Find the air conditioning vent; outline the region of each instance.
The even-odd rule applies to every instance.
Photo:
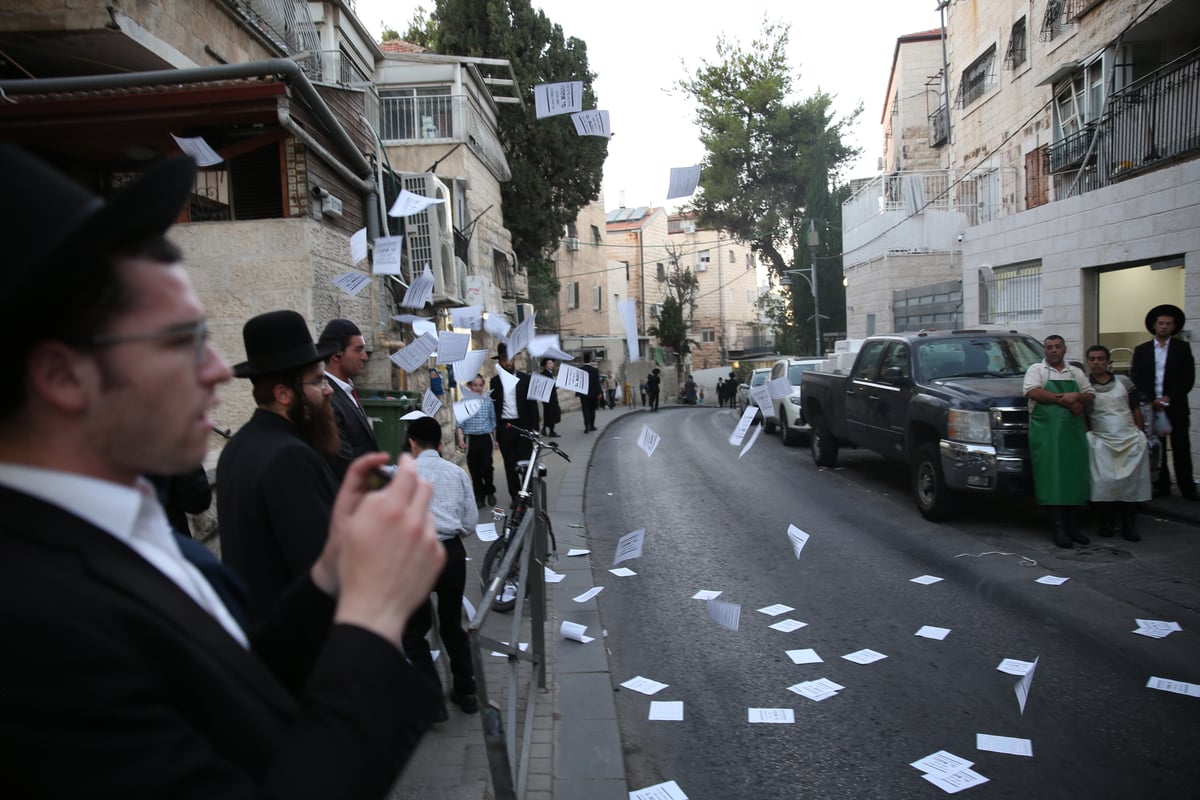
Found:
[[[691,221],[682,223],[682,229],[684,233],[689,234],[696,234],[697,228],[695,222],[689,222]]]
[[[650,315],[655,318],[661,317],[662,309],[662,304],[652,304],[650,307]]]
[[[569,251],[580,251],[580,241],[578,237],[570,237],[565,240],[566,249]]]
[[[432,173],[401,173],[402,187],[415,194],[444,201],[404,219],[405,239],[409,267],[413,275],[419,275],[428,262],[435,281],[433,302],[462,304],[463,300],[465,269],[459,271],[454,253],[452,228],[450,224],[451,196],[449,189]]]

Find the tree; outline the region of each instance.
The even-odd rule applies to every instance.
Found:
[[[821,241],[816,253],[822,313],[830,318],[824,329],[845,330],[845,302],[840,270],[841,234],[825,220],[840,218],[840,203],[849,193],[841,184],[841,172],[858,151],[842,141],[847,129],[860,114],[861,106],[844,119],[836,120],[831,110],[833,97],[819,90],[809,98],[792,100],[792,75],[785,56],[790,26],[765,21],[760,35],[748,49],[723,37],[718,39],[714,63],[702,59],[700,67],[677,85],[697,102],[696,120],[707,152],[702,162],[700,190],[689,206],[703,225],[725,230],[751,245],[778,277],[793,269],[807,269],[811,262],[806,236],[809,219],[817,219]],[[796,326],[795,339],[801,349],[817,352],[811,325],[813,306],[811,292],[803,278],[797,276],[792,282],[790,325]]]
[[[603,164],[607,150],[607,139],[578,136],[568,114],[537,120],[531,95],[534,84],[580,80],[584,83],[583,108],[595,108],[594,75],[589,69],[585,42],[574,37],[565,38],[561,26],[550,21],[543,12],[532,7],[530,0],[438,0],[427,23],[418,13],[405,37],[443,54],[509,59],[526,104],[502,104],[499,113],[500,134],[512,172],[512,180],[501,186],[505,226],[512,232],[514,253],[524,265],[547,259],[558,248],[565,226],[577,218],[579,210],[599,196]],[[530,293],[540,311],[546,312],[551,306],[538,304],[532,267]],[[539,293],[554,299],[558,291]],[[539,270],[539,280],[544,280],[545,270]]]
[[[687,336],[689,326],[685,320],[682,306],[672,293],[664,298],[657,325],[649,328],[648,333],[656,337],[665,348],[672,350],[677,354],[676,369],[677,373],[681,373],[685,356],[691,352],[691,345],[698,344]]]

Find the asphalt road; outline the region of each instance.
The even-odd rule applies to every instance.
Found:
[[[1067,553],[1051,547],[1045,522],[1028,501],[973,502],[962,519],[941,526],[921,519],[908,494],[904,471],[869,454],[845,453],[841,470],[818,470],[807,452],[763,435],[741,461],[726,439],[737,421],[732,411],[709,408],[631,415],[609,427],[595,451],[587,483],[586,513],[604,627],[631,790],[674,779],[692,800],[745,798],[898,798],[942,796],[909,762],[943,749],[967,760],[989,781],[966,790],[972,798],[1193,798],[1200,783],[1200,699],[1144,687],[1151,675],[1200,684],[1200,591],[1197,587],[1197,531],[1166,521],[1143,521],[1143,543],[1113,541]],[[621,579],[608,573],[618,537],[640,528],[647,530],[643,556],[624,564],[639,574]],[[742,606],[738,631],[718,626],[693,594],[702,589],[722,591],[720,599]],[[1038,662],[1023,715],[1014,689],[1017,678],[995,669],[1004,657]],[[1032,758],[976,750],[979,733],[1030,739]],[[815,703],[786,689],[824,676],[846,687],[835,696]],[[1184,630],[1161,640],[1134,635],[1135,617],[1178,621]],[[684,722],[647,721],[651,700],[683,700]],[[749,724],[749,708],[793,708],[795,724]],[[670,685],[652,698],[618,686],[638,674]],[[651,458],[636,446],[643,423],[663,437]],[[787,536],[789,523],[812,536],[797,560]],[[888,657],[866,666],[840,657],[867,647]],[[795,665],[784,651],[813,647],[823,662]],[[913,635],[925,624],[952,630],[941,642]],[[789,634],[767,627],[788,617],[808,624]],[[777,603],[795,608],[775,618],[756,611]],[[1034,582],[1044,574],[1070,578],[1058,587]],[[945,579],[930,586],[909,581],[926,573]]]

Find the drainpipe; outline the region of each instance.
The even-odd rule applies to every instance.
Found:
[[[289,120],[291,127],[285,125],[281,114],[281,125],[314,149],[365,192],[369,238],[376,238],[380,229],[376,196],[378,192],[372,167],[345,131],[296,61],[290,59],[276,58],[261,61],[213,66],[128,73],[22,80],[0,81],[0,91],[8,95],[84,91],[127,88],[157,84],[175,85],[278,75],[284,77],[306,102],[334,141],[336,149],[349,166],[340,162],[326,151],[313,143],[311,135],[298,133],[299,128]]]

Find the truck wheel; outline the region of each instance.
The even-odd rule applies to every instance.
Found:
[[[799,443],[798,440],[799,436],[787,422],[787,418],[783,412],[782,405],[779,412],[780,428],[780,437],[784,446],[794,446]]]
[[[946,484],[943,475],[939,449],[937,443],[931,442],[920,446],[917,450],[912,469],[912,485],[914,497],[920,513],[927,519],[934,521],[942,521],[950,518],[955,513],[957,505],[956,498]]]
[[[829,430],[822,416],[814,416],[811,420],[810,447],[813,459],[817,466],[831,468],[836,466],[838,456],[839,446],[835,438]]]
[[[776,426],[775,418],[768,418],[763,414],[762,424],[763,426],[763,433],[769,435],[774,434]]]

